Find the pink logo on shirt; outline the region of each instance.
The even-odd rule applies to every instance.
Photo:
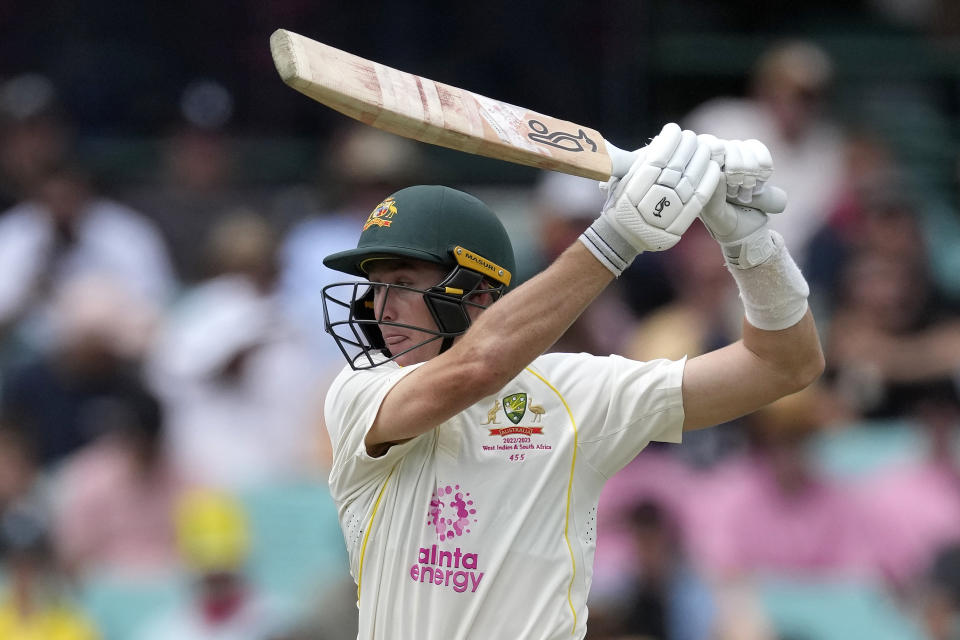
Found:
[[[470,497],[470,493],[462,490],[460,485],[446,485],[435,490],[431,499],[428,511],[427,526],[433,528],[441,541],[455,538],[470,533],[469,527],[471,522],[476,523],[477,519],[473,517],[476,513],[474,502]]]

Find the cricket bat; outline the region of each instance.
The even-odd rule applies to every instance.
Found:
[[[636,153],[624,151],[607,142],[596,130],[404,72],[351,54],[284,29],[272,33],[270,41],[273,59],[280,76],[286,84],[313,99],[365,124],[405,137],[465,152],[525,165],[606,181],[611,175],[622,177],[632,164]]]

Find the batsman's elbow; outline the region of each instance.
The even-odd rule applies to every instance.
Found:
[[[806,388],[818,380],[825,370],[825,357],[818,341],[808,351],[803,358],[799,359],[794,365],[789,373],[789,389],[785,395],[798,392]]]

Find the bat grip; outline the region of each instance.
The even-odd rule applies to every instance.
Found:
[[[621,149],[612,144],[608,141],[605,141],[608,154],[611,160],[611,177],[623,177],[638,158],[642,150],[638,150],[630,152]]]

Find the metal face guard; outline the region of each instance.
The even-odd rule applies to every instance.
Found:
[[[478,289],[483,283],[482,275],[458,266],[439,284],[426,291],[400,285],[364,282],[344,282],[325,286],[322,291],[325,330],[333,337],[348,363],[355,370],[370,369],[437,340],[443,340],[443,350],[449,347],[455,337],[461,335],[469,328],[470,319],[465,306],[486,307],[470,300],[481,293],[490,293],[495,300],[502,294],[503,287],[488,289]],[[408,295],[412,293],[421,295],[439,330],[382,320],[382,304],[380,310],[374,309],[374,295],[378,287],[385,289],[383,296],[385,301],[390,295]],[[424,340],[398,353],[392,353],[384,342],[380,326],[392,326],[415,330],[424,334]]]

